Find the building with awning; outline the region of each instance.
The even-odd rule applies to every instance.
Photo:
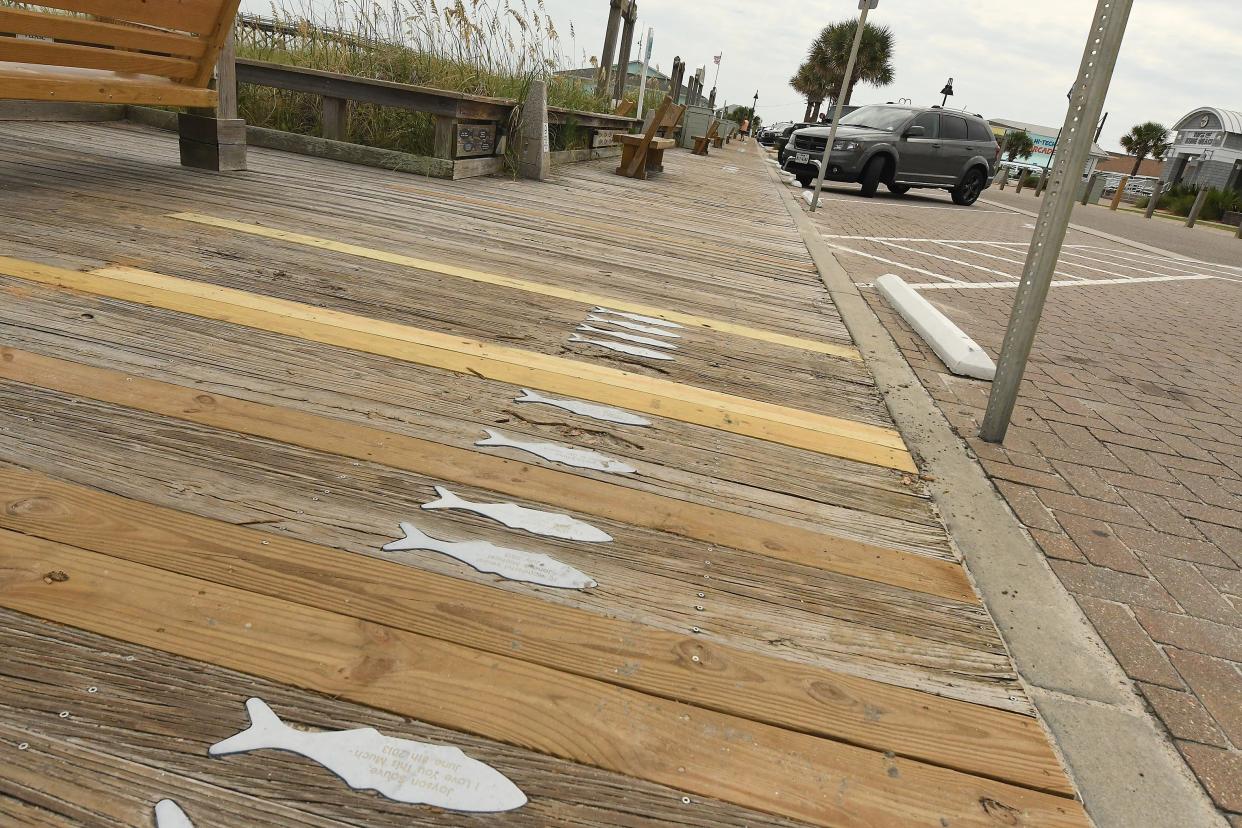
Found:
[[[1177,122],[1174,127],[1175,137],[1165,156],[1162,178],[1167,181],[1186,184],[1198,188],[1208,187],[1242,190],[1242,112],[1211,107],[1202,107],[1192,111]]]
[[[1006,134],[1025,130],[1034,141],[1035,147],[1033,154],[1016,158],[1013,163],[1047,169],[1052,160],[1054,149],[1057,145],[1058,128],[1007,119],[989,119],[989,123],[998,141],[1002,143]],[[1085,175],[1092,173],[1099,162],[1110,158],[1110,155],[1097,144],[1093,144],[1089,158],[1084,170]],[[1002,160],[1007,161],[1007,156],[1002,153]]]

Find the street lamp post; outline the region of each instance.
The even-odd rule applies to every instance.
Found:
[[[829,159],[834,146],[839,123],[843,110],[845,95],[849,89],[869,11],[878,7],[879,0],[859,0],[860,17],[851,51],[843,77],[840,91],[836,98],[834,115],[829,135],[820,162],[810,207],[812,213],[816,211]]]
[[[954,95],[953,85],[954,81],[950,76],[946,85],[942,88],[941,93],[944,96],[942,102],[942,108],[946,106],[948,97]]]

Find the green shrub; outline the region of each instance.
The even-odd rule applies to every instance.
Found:
[[[1236,191],[1213,188],[1208,192],[1201,215],[1204,220],[1211,221],[1219,221],[1225,212],[1242,210],[1242,195]]]

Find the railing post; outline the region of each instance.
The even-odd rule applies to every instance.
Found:
[[[1130,176],[1123,176],[1119,182],[1115,193],[1110,203],[1109,209],[1113,211],[1117,210],[1125,190],[1130,180]]]
[[[549,126],[547,106],[546,87],[544,80],[532,80],[526,99],[522,106],[519,125],[518,172],[522,177],[542,180],[548,178],[550,167],[550,153]]]
[[[338,141],[344,140],[347,132],[347,100],[328,96],[323,96],[322,101],[322,138]]]
[[[1193,228],[1204,205],[1208,192],[1208,187],[1202,187],[1198,192],[1189,215],[1184,225],[1188,228]]]
[[[456,149],[456,123],[453,118],[443,115],[433,115],[434,128],[433,149],[433,157],[451,160],[455,159]]]
[[[1161,180],[1156,182],[1152,195],[1149,199],[1144,218],[1151,219],[1158,206],[1158,204],[1163,192],[1163,181]]]

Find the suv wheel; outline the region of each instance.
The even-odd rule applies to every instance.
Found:
[[[950,190],[953,203],[963,206],[969,206],[975,203],[983,191],[985,182],[983,173],[977,167],[968,171],[958,186]]]
[[[900,196],[904,195],[909,192],[912,186],[905,184],[888,184],[887,187],[891,193]]]
[[[874,196],[883,175],[886,162],[884,158],[876,156],[868,162],[861,175],[859,180],[862,186],[861,193],[864,197],[870,198]]]

